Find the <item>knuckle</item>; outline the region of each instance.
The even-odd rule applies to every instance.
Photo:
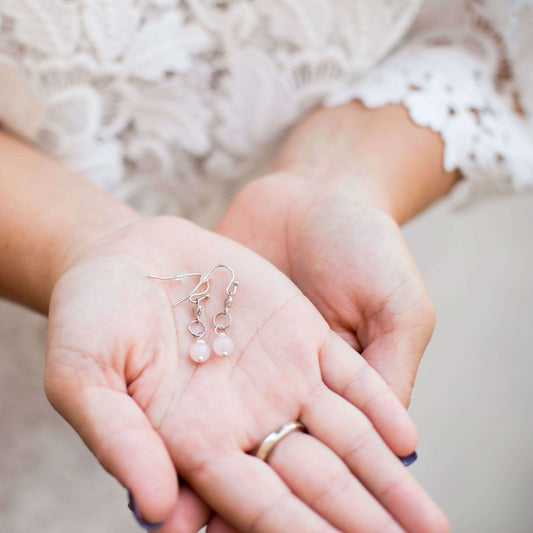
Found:
[[[357,386],[368,374],[371,367],[366,361],[367,360],[362,359],[357,369],[352,373],[347,375],[341,391],[341,396],[346,397],[350,395],[351,388],[357,388]]]
[[[371,405],[382,400],[387,400],[394,397],[393,391],[387,386],[383,386],[381,389],[368,396],[360,407],[360,409],[366,412]]]
[[[177,434],[173,426],[165,427],[161,433],[167,436],[166,443],[169,449],[175,452],[179,451],[178,456],[174,459],[177,469],[185,479],[208,484],[216,484],[218,472],[234,459],[232,452],[218,448],[213,443],[214,435],[207,435],[200,425],[187,424],[188,420],[183,427],[189,427],[190,431]]]
[[[318,405],[327,397],[328,389],[322,381],[318,383],[313,385],[309,388],[306,405],[305,409],[311,413],[315,408]]]
[[[216,477],[215,472],[216,472],[215,459],[211,456],[206,455],[201,457],[197,456],[192,458],[186,454],[182,465],[180,463],[179,471],[185,479],[208,484],[214,483]]]
[[[385,486],[380,490],[379,499],[382,501],[386,501],[393,493],[398,492],[402,492],[404,487],[403,486],[407,483],[410,478],[410,476],[406,470],[394,479],[385,484]]]
[[[357,456],[367,447],[375,443],[377,435],[371,423],[367,420],[364,425],[360,430],[354,441],[352,446],[350,446],[346,452],[342,454],[342,459],[348,464],[354,461]]]
[[[316,493],[312,495],[309,502],[312,508],[316,506],[324,499],[329,500],[334,500],[337,495],[349,490],[353,483],[353,476],[348,470],[344,469],[336,472],[327,479]]]

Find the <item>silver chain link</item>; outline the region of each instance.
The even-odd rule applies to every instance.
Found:
[[[220,335],[220,334],[225,332],[232,322],[232,318],[228,311],[231,306],[233,301],[233,297],[237,291],[238,281],[235,280],[227,286],[226,292],[227,296],[224,302],[224,310],[216,314],[213,318],[213,325],[215,329],[216,334]]]
[[[197,298],[193,300],[193,306],[192,311],[195,318],[189,322],[188,327],[189,332],[195,337],[199,339],[206,334],[207,330],[207,325],[200,318],[203,308],[200,302],[203,299],[208,299],[208,294],[202,298]],[[194,331],[193,329],[196,324],[200,325],[202,331]]]

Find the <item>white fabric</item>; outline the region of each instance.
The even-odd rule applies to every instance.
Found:
[[[148,212],[192,213],[210,197],[216,204],[217,192],[246,174],[277,143],[287,128],[314,107],[324,102],[330,106],[358,97],[371,107],[392,102],[404,102],[415,122],[440,132],[445,142],[445,167],[462,169],[470,197],[494,190],[519,189],[533,185],[533,3],[525,0],[426,0],[355,0],[0,0],[0,121],[7,128],[31,140],[101,186]]]
[[[440,133],[445,143],[444,168],[449,171],[459,168],[466,179],[456,189],[457,201],[463,203],[493,192],[503,192],[533,187],[533,31],[533,3],[497,0],[493,2],[449,2],[440,6],[427,4],[402,46],[362,78],[327,98],[327,104],[334,105],[359,97],[368,107],[377,107],[393,102],[405,104],[415,122]]]

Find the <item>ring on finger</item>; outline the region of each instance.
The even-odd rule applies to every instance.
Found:
[[[255,456],[266,462],[270,454],[278,443],[289,434],[295,431],[306,431],[305,427],[300,421],[293,421],[285,424],[277,430],[270,433],[261,443],[255,453]]]

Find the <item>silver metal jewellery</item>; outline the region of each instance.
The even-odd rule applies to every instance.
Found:
[[[194,362],[202,363],[208,360],[211,354],[211,350],[209,346],[202,338],[208,331],[207,323],[202,320],[202,313],[204,309],[201,303],[209,299],[210,281],[215,270],[221,268],[228,270],[231,274],[231,279],[225,289],[226,296],[224,302],[224,309],[215,314],[212,321],[216,336],[213,345],[213,352],[222,357],[231,355],[234,347],[233,340],[225,333],[233,321],[229,312],[238,284],[233,269],[226,264],[219,264],[204,273],[182,273],[167,277],[149,275],[148,278],[167,281],[173,280],[182,281],[190,277],[198,277],[199,281],[190,293],[171,306],[176,307],[187,300],[193,305],[192,310],[193,318],[188,325],[188,332],[197,339],[190,348],[190,357]]]
[[[281,440],[294,431],[306,431],[305,427],[300,421],[293,421],[283,425],[282,427],[275,431],[270,433],[262,442],[255,453],[255,456],[266,462],[269,456],[275,447]]]
[[[183,281],[191,277],[198,277],[198,281],[192,291],[171,306],[176,307],[188,299],[191,304],[193,317],[187,326],[189,333],[197,340],[192,344],[189,355],[195,363],[202,363],[210,359],[211,351],[209,346],[202,338],[208,331],[208,324],[201,318],[204,310],[202,303],[210,298],[210,281],[215,270],[219,268],[229,270],[231,278],[225,289],[226,296],[224,302],[224,308],[213,316],[212,322],[216,336],[213,345],[213,350],[218,356],[225,357],[231,355],[234,345],[232,339],[226,334],[226,330],[232,325],[232,318],[229,311],[239,284],[232,268],[224,264],[217,264],[205,273],[194,272],[188,273],[180,273],[172,276],[164,277],[149,275],[147,276],[152,279],[167,281]],[[266,462],[269,456],[280,441],[294,431],[307,432],[304,424],[299,421],[291,421],[267,435],[255,452],[255,456]]]

